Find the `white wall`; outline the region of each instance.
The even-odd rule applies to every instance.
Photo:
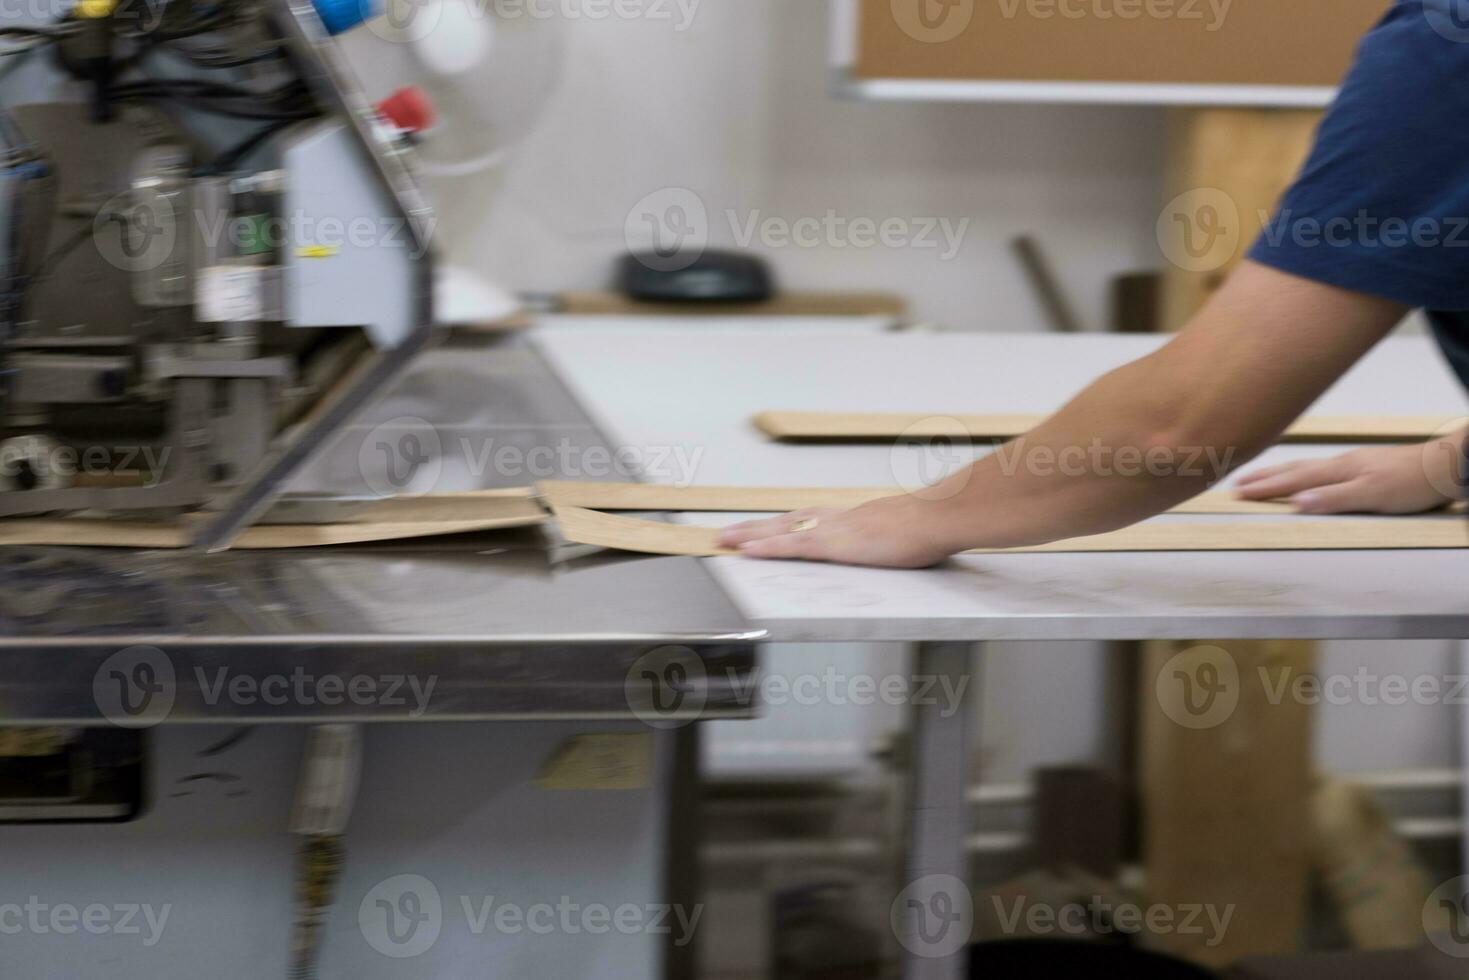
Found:
[[[488,181],[453,189],[454,207],[444,209],[443,239],[457,256],[515,288],[546,291],[603,286],[614,255],[623,250],[626,216],[646,195],[671,187],[690,189],[704,202],[714,244],[735,244],[726,212],[795,221],[804,217],[903,219],[918,231],[920,218],[970,219],[956,256],[945,262],[930,248],[766,248],[785,286],[803,289],[885,289],[906,294],[918,316],[960,329],[1043,330],[1042,316],[1006,247],[1012,235],[1033,232],[1053,257],[1067,289],[1090,323],[1100,326],[1109,276],[1162,264],[1152,229],[1161,195],[1162,113],[1148,109],[871,104],[834,99],[828,92],[826,4],[818,0],[700,0],[687,31],[667,20],[568,20],[565,80],[541,127],[509,163],[496,196],[483,193]]]

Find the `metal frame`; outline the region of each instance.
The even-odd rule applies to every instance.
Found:
[[[288,482],[360,409],[383,393],[417,355],[430,346],[435,334],[433,307],[433,272],[435,257],[426,232],[431,211],[406,165],[397,155],[386,152],[370,125],[371,108],[341,59],[310,0],[273,0],[287,43],[309,87],[353,128],[359,145],[386,195],[396,204],[414,241],[412,255],[416,256],[415,296],[418,324],[413,333],[397,347],[377,353],[376,360],[349,388],[330,394],[321,409],[297,431],[282,437],[285,441],[223,502],[219,515],[206,522],[193,539],[195,549],[213,553],[228,548],[236,536],[269,508]]]
[[[932,701],[913,704],[911,724],[906,867],[903,894],[913,894],[916,901],[934,905],[935,913],[959,916],[941,924],[934,940],[923,933],[904,936],[902,968],[903,980],[963,980],[968,974],[968,952],[972,918],[972,900],[968,885],[968,792],[971,725],[976,724],[974,685],[959,686],[963,677],[977,673],[976,645],[962,642],[930,642],[917,645],[914,672],[917,677],[940,680],[943,689],[966,692],[954,711],[946,717],[943,703]],[[922,928],[904,916],[903,921],[911,928]],[[963,931],[951,936],[955,927]]]

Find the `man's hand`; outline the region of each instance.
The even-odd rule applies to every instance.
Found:
[[[774,518],[740,523],[724,529],[718,542],[753,558],[810,560],[847,564],[912,569],[929,567],[943,561],[955,548],[939,539],[943,528],[935,525],[936,510],[919,497],[896,497],[880,499],[853,509],[807,509]]]
[[[1243,476],[1238,483],[1238,496],[1251,500],[1289,498],[1301,513],[1312,514],[1361,513],[1396,514],[1420,513],[1444,507],[1455,499],[1451,492],[1458,484],[1454,470],[1462,453],[1462,437],[1457,436],[1418,445],[1364,448],[1323,460],[1302,461],[1268,467]]]

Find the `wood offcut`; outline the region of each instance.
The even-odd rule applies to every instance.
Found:
[[[965,554],[1347,550],[1455,549],[1469,547],[1469,524],[1457,516],[1368,518],[1318,517],[1297,520],[1145,523],[1107,533],[1023,548],[973,550]],[[694,556],[717,556],[737,553],[718,544],[720,529],[672,524],[602,512],[550,500],[563,537],[572,543],[650,554]]]
[[[950,438],[997,442],[1023,436],[1049,417],[1043,414],[964,414],[952,415],[909,413],[853,413],[780,410],[761,412],[754,417],[754,425],[768,437],[782,441],[825,441],[890,442],[902,439]],[[1299,420],[1287,432],[1281,441],[1296,443],[1384,443],[1426,441],[1451,430],[1464,420],[1448,416],[1308,416]]]

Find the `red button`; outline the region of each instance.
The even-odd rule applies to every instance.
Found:
[[[411,86],[397,90],[378,104],[377,108],[379,113],[401,130],[413,132],[422,132],[432,127],[436,121],[436,115],[432,103],[420,87]]]

